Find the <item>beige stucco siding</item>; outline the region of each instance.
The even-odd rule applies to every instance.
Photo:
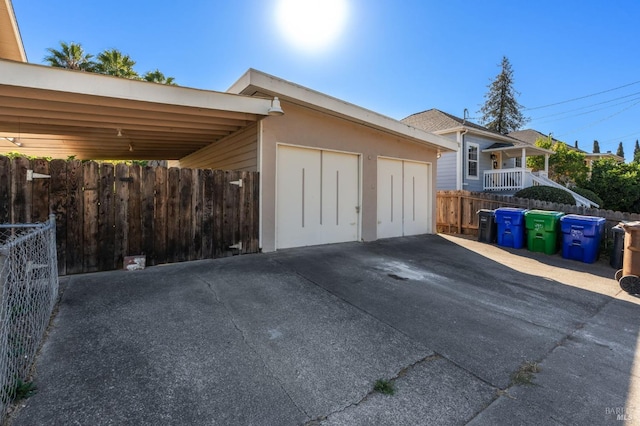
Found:
[[[253,124],[248,127],[237,132],[190,155],[180,159],[180,166],[188,168],[206,168],[230,170],[253,171],[257,171],[257,124]]]
[[[262,251],[271,251],[275,249],[276,197],[276,180],[277,148],[278,144],[286,144],[356,153],[361,157],[361,239],[365,241],[375,240],[377,236],[377,160],[379,156],[432,163],[431,190],[433,207],[435,204],[436,150],[417,142],[413,142],[369,127],[306,108],[283,102],[281,103],[286,115],[279,117],[268,117],[262,120],[261,150],[262,156],[261,178],[262,182]],[[436,230],[435,223],[435,215],[433,215],[432,229]]]

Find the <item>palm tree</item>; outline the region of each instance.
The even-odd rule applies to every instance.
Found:
[[[79,43],[70,43],[60,42],[61,49],[57,50],[53,48],[48,48],[49,55],[45,56],[44,61],[53,67],[58,67],[76,70],[89,71],[93,71],[96,64],[91,59],[94,55],[87,54]]]
[[[117,49],[109,49],[98,54],[97,58],[96,71],[103,74],[133,79],[138,78],[138,75],[133,68],[136,62],[132,60],[129,55],[125,55]]]
[[[147,81],[157,83],[169,85],[176,85],[174,77],[167,77],[157,69],[154,71],[149,71],[145,73],[142,79]]]

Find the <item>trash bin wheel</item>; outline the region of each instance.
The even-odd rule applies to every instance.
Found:
[[[623,270],[621,269],[620,269],[616,271],[615,276],[615,280],[619,282],[623,275]]]
[[[619,281],[620,287],[625,291],[630,294],[640,294],[640,277],[633,275],[628,275],[622,277]]]

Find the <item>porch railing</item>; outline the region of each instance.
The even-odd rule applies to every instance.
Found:
[[[516,168],[510,169],[488,170],[484,171],[484,191],[516,191],[528,186],[531,186],[530,179],[530,171],[526,169]]]

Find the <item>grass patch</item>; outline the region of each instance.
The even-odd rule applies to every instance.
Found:
[[[8,391],[8,396],[10,400],[14,401],[18,401],[29,397],[36,393],[37,389],[33,382],[24,382],[18,379],[14,387]]]
[[[395,390],[392,382],[384,379],[378,379],[375,383],[374,387],[374,391],[384,394],[389,395],[393,395],[395,392]]]
[[[533,380],[535,374],[542,370],[539,365],[535,362],[526,361],[521,364],[518,370],[511,375],[511,385],[534,385]]]

